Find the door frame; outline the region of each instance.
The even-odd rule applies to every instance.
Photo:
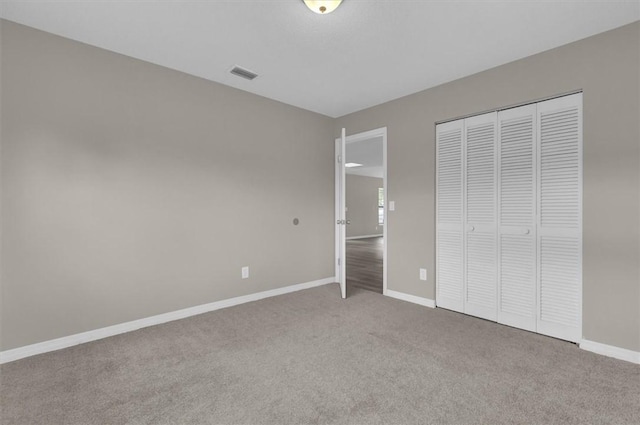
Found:
[[[334,222],[335,230],[335,253],[334,257],[335,271],[335,278],[340,287],[341,299],[347,298],[346,265],[346,175],[345,160],[344,160],[346,149],[346,128],[341,128],[341,137],[335,140],[335,155],[334,159],[335,169],[335,218]]]
[[[388,282],[387,251],[388,225],[389,221],[387,169],[387,126],[347,136],[345,139],[345,144],[381,137],[383,142],[383,178],[384,212],[383,237],[383,295],[387,295]],[[343,187],[340,184],[340,173],[346,158],[342,158],[342,164],[335,160],[335,218],[334,222],[335,232],[335,248],[334,259],[336,280],[340,278],[341,267],[346,267],[346,257],[339,265],[341,243],[339,225],[337,222],[341,217],[340,204],[341,197],[346,194],[346,180]],[[335,139],[336,152],[340,151],[339,147],[341,142],[341,137]],[[346,239],[346,230],[344,234]]]

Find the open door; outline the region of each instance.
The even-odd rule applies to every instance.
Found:
[[[346,131],[343,127],[340,139],[336,139],[335,146],[335,185],[336,183],[335,216],[336,266],[336,278],[340,285],[342,299],[347,297],[346,285],[346,207],[345,160]]]

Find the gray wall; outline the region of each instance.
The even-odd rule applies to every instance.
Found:
[[[383,232],[383,226],[378,224],[378,189],[383,187],[383,179],[379,178],[346,174],[346,201],[347,211],[346,216],[350,223],[347,227],[347,237],[354,237],[370,235],[381,235]]]
[[[2,218],[2,350],[8,349],[209,302],[333,276],[333,119],[190,76],[1,20],[2,154],[1,160]],[[250,265],[251,278],[240,280],[240,267]],[[291,224],[294,217],[301,219],[298,227]]]
[[[591,340],[640,351],[640,61],[640,24],[634,24],[334,120],[187,75],[6,22],[1,20],[1,209],[2,350],[200,304],[333,275],[333,140],[343,125],[352,133],[388,126],[388,198],[397,204],[388,217],[389,289],[434,299],[434,126],[437,121],[580,89],[584,89],[584,336]],[[239,280],[240,266],[251,265],[251,279]],[[418,281],[418,267],[429,268],[429,282]],[[300,226],[291,226],[293,217],[300,217]]]
[[[335,123],[335,136],[343,126],[351,134],[386,126],[388,130],[388,199],[396,202],[396,209],[388,216],[388,289],[433,299],[435,295],[434,266],[435,262],[434,175],[435,157],[434,130],[436,122],[580,89],[584,90],[584,242],[583,281],[584,288],[583,332],[586,339],[640,351],[640,24],[636,23],[583,40],[340,118]],[[428,282],[418,281],[418,267],[427,267],[430,272]]]

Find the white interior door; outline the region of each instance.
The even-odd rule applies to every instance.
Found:
[[[464,171],[465,179],[464,192],[465,230],[466,236],[465,240],[464,313],[490,320],[497,321],[497,244],[496,229],[497,225],[496,202],[496,169],[497,113],[493,112],[464,119]]]
[[[335,146],[335,179],[336,183],[335,216],[336,266],[335,270],[336,278],[340,284],[341,294],[341,298],[346,298],[347,293],[346,290],[346,186],[345,161],[346,131],[343,127],[340,139],[336,139]]]
[[[537,332],[547,335],[576,342],[582,338],[582,93],[538,103],[537,107],[538,169],[538,233],[537,237],[538,263],[538,309]]]
[[[532,104],[499,112],[498,117],[499,136],[498,145],[498,246],[499,252],[498,291],[498,322],[530,331],[536,331],[536,148],[536,105]]]
[[[436,266],[437,270],[436,279],[436,304],[440,307],[460,312],[464,311],[463,298],[463,278],[464,274],[463,247],[464,243],[463,224],[463,143],[464,119],[436,125],[436,236]]]

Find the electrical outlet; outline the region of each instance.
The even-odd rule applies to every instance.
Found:
[[[423,268],[420,268],[419,271],[419,276],[420,280],[426,281],[427,279],[427,269]]]
[[[243,268],[242,266],[241,273],[242,279],[246,279],[249,278],[249,268],[248,266],[244,266]]]

